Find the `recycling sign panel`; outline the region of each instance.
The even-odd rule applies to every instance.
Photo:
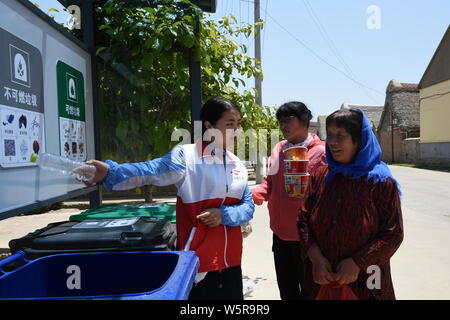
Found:
[[[61,155],[69,158],[73,160],[82,161],[86,161],[86,135],[85,112],[85,99],[84,78],[81,72],[61,61],[57,61],[58,106],[60,135],[60,145]]]
[[[35,165],[30,160],[32,154],[44,149],[44,113],[43,80],[43,66],[41,53],[38,49],[1,28],[0,29],[0,63],[2,70],[0,77],[0,166],[5,167],[19,167]]]

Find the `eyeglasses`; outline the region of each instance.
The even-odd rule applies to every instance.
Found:
[[[351,135],[333,135],[327,134],[327,138],[326,138],[328,142],[332,141],[336,140],[334,141],[340,142],[349,138],[351,138]]]

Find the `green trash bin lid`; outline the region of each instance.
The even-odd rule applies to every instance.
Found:
[[[70,216],[69,221],[83,221],[87,219],[112,219],[121,218],[144,217],[154,218],[155,220],[166,219],[172,223],[176,223],[176,204],[174,203],[160,202],[162,203],[152,203],[130,204],[108,204],[99,206],[85,211],[75,215]]]

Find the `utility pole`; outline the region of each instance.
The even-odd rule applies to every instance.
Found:
[[[264,173],[266,158],[266,154],[261,154],[261,150],[258,150],[258,153],[256,165],[256,184],[260,184],[264,177]],[[261,36],[260,27],[256,27],[255,34],[255,52],[256,66],[261,67]],[[261,106],[262,106],[262,89],[261,78],[258,72],[255,76],[255,82],[256,96],[255,102]],[[254,0],[254,24],[260,22],[260,0]],[[263,148],[264,150],[267,148]]]
[[[258,27],[256,28],[255,37],[255,57],[257,61],[256,65],[260,67],[261,65],[261,35],[260,28]],[[262,105],[262,91],[261,78],[259,74],[255,74],[255,87],[257,91],[256,99],[256,103],[260,105]],[[255,24],[259,22],[260,22],[260,0],[255,0],[254,3],[254,22]]]
[[[88,0],[80,1],[82,6],[81,13],[81,17],[76,17],[81,19],[81,27],[83,34],[83,42],[87,45],[90,55],[90,64],[92,75],[92,91],[93,107],[94,125],[95,159],[101,160],[100,124],[100,109],[98,87],[99,89],[99,79],[96,53],[95,32],[96,28],[95,23],[95,6],[94,2]],[[89,194],[90,208],[96,207],[102,204],[103,196],[101,185],[97,185],[97,189]]]

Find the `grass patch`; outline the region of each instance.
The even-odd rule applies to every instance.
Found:
[[[390,164],[392,165],[406,167],[422,169],[437,171],[448,172],[450,172],[450,166],[437,166],[433,165],[417,164],[399,163],[393,163],[395,164]]]

